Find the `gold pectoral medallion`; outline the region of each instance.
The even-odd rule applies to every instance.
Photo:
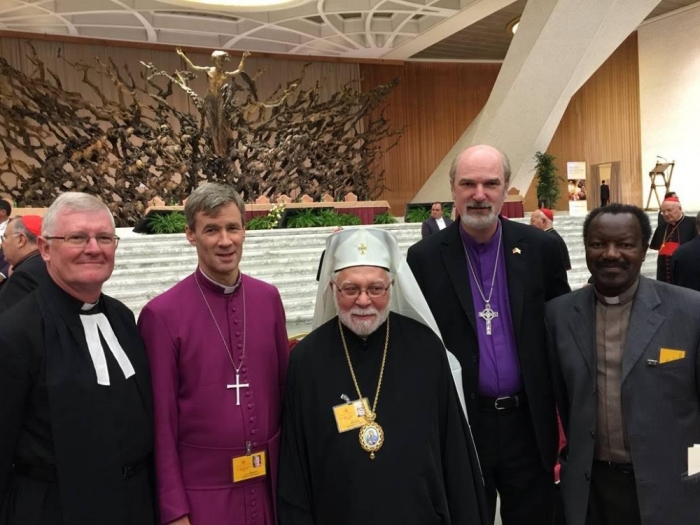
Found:
[[[359,435],[359,441],[361,446],[365,451],[370,453],[370,458],[375,460],[375,453],[383,446],[384,440],[384,432],[381,426],[376,423],[376,410],[381,388],[389,341],[390,325],[390,318],[386,319],[386,336],[376,393],[373,405],[371,409],[361,393],[344,336],[342,323],[338,320],[341,338],[344,350],[354,385],[358,395],[363,413],[364,423],[360,428]],[[359,410],[356,416],[360,417]],[[343,431],[339,426],[339,432]],[[336,411],[336,420],[338,415]]]
[[[362,426],[359,433],[359,439],[361,447],[366,451],[370,453],[370,458],[375,460],[375,454],[382,446],[384,442],[384,433],[382,427],[374,421],[374,417],[370,418],[368,417],[369,422]]]

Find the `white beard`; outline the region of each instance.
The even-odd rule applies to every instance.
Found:
[[[469,215],[467,211],[470,205],[474,207],[474,203],[467,203],[461,211],[460,216],[460,220],[465,227],[476,229],[485,229],[493,225],[498,219],[498,215],[494,210],[493,206],[490,206],[489,213],[485,215]]]
[[[333,297],[338,316],[342,324],[360,337],[364,338],[369,336],[375,331],[387,320],[390,310],[388,303],[382,312],[372,306],[366,308],[354,307],[348,311],[342,311],[339,307],[337,295],[334,292]],[[374,319],[366,320],[359,320],[354,318],[353,315],[375,315]]]

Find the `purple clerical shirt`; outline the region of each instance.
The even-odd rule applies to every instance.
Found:
[[[485,308],[485,303],[476,286],[475,276],[466,263],[464,271],[468,274],[472,293],[479,346],[479,392],[481,396],[496,397],[514,395],[522,390],[522,379],[510,308],[505,260],[502,236],[502,227],[499,219],[497,230],[491,239],[485,243],[478,243],[460,227],[463,242],[484,296],[489,297],[495,264],[496,276],[490,302],[492,310],[498,314],[491,322],[491,335],[487,335],[485,320],[477,315]],[[500,243],[501,249],[497,250]]]

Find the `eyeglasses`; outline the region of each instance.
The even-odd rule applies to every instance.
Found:
[[[8,237],[8,234],[3,234],[1,235],[0,236],[0,243],[2,243],[6,241]],[[9,234],[12,235],[21,235],[24,233],[18,232],[16,233]]]
[[[379,284],[375,284],[364,289],[354,285],[346,285],[342,287],[337,287],[338,290],[343,297],[350,299],[354,299],[364,292],[371,298],[378,298],[384,296],[391,285],[386,286]]]
[[[106,246],[114,245],[115,247],[118,243],[119,239],[118,235],[102,234],[92,236],[82,233],[76,233],[63,236],[48,236],[44,238],[47,240],[62,240],[68,244],[75,246],[85,247],[93,237],[99,245]]]

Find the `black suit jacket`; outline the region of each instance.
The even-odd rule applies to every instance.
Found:
[[[690,241],[678,247],[674,253],[671,260],[671,283],[677,285],[700,291],[700,236],[697,236]]]
[[[500,218],[503,230],[503,249],[506,265],[509,298],[514,331],[525,390],[543,465],[548,470],[554,467],[558,442],[553,391],[546,350],[546,332],[544,318],[544,302],[570,291],[559,245],[554,237],[536,228]],[[463,368],[463,385],[470,423],[475,426],[478,420],[479,349],[475,313],[464,248],[459,229],[460,223],[456,222],[449,227],[421,241],[408,250],[407,260],[435,317],[446,346],[459,360]]]
[[[431,217],[422,223],[422,238],[425,238],[431,235],[440,231],[439,227],[435,219]],[[445,222],[446,228],[454,222],[447,217],[443,217]]]
[[[5,283],[7,279],[9,271],[9,263],[5,260],[3,251],[0,246],[0,275],[2,275],[0,282],[0,290]]]
[[[0,290],[0,314],[9,309],[38,287],[39,283],[48,275],[45,263],[38,252],[18,263],[14,268],[12,273],[5,284]]]

